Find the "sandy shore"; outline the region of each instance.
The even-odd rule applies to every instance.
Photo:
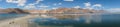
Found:
[[[10,20],[3,21],[0,23],[0,27],[28,27],[28,20],[36,17],[40,17],[37,15],[32,16],[34,15],[28,15],[26,16],[13,19],[8,19]]]

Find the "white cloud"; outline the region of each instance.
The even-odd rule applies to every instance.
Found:
[[[37,0],[35,1],[37,2],[33,3],[27,5],[29,6],[33,5],[31,6],[34,7],[32,6],[37,7],[34,5],[39,4],[40,1],[45,1],[43,0]]]
[[[26,9],[36,9],[36,6],[32,4],[29,4],[24,7]]]
[[[111,9],[105,9],[108,11],[113,13],[118,12],[120,12],[120,8],[113,8]]]
[[[53,5],[55,6],[63,4],[61,3],[54,3]]]
[[[38,5],[33,4],[29,4],[27,5],[23,8],[28,9],[39,9],[37,10],[42,9],[46,9],[50,6],[42,5],[44,4]]]
[[[80,8],[80,6],[74,6],[76,7],[72,7],[75,8]]]
[[[38,6],[37,5],[38,9],[43,10],[48,9],[49,6],[42,4]]]
[[[19,7],[20,6],[24,6],[26,2],[26,0],[6,0],[6,2],[11,3],[17,3]]]
[[[38,6],[41,8],[46,8],[50,6],[48,6],[42,5]]]
[[[45,1],[43,0],[35,0],[37,1],[33,4],[39,4],[40,1]]]
[[[88,3],[84,3],[85,7],[85,9],[92,9],[91,4],[90,2],[86,2]]]
[[[11,3],[18,3],[18,0],[6,0],[6,2]]]
[[[87,7],[91,6],[91,3],[89,2],[85,3],[84,3],[86,7]]]
[[[97,4],[91,5],[91,3],[89,2],[85,3],[84,2],[85,8],[86,9],[102,9],[102,5],[101,4]]]
[[[45,8],[50,7],[48,6],[40,6],[38,7]]]
[[[19,0],[18,6],[24,6],[26,2],[26,0]]]
[[[43,0],[37,0],[33,3],[29,4],[24,7],[26,9],[37,9],[42,8],[40,7],[44,8],[42,7],[49,7],[47,6],[36,6],[34,5],[39,4],[40,1],[45,1]],[[38,7],[39,7],[40,8],[38,8]]]
[[[57,9],[59,7],[54,7],[51,9]]]
[[[99,10],[97,9],[102,9],[103,8],[101,4],[95,4],[91,7],[93,8]]]
[[[102,7],[102,5],[100,4],[96,4],[92,6],[98,7]]]
[[[63,0],[66,1],[75,1],[73,0]]]

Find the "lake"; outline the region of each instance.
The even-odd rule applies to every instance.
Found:
[[[0,14],[0,21],[11,19],[12,19],[25,16],[28,14]]]
[[[56,18],[52,18],[52,17],[47,17],[48,18],[38,17],[38,18],[31,19],[28,22],[30,22],[31,25],[30,25],[30,27],[41,27],[42,26],[42,27],[120,27],[120,14],[101,14],[101,15],[91,15],[91,16],[86,16],[86,15],[83,15],[83,16],[78,16],[76,17],[76,15],[75,16],[66,15],[67,17],[64,16],[66,19],[56,19],[56,18],[60,18],[58,16]],[[2,21],[2,20],[13,19],[13,18],[22,17],[28,14],[0,14],[0,21]],[[63,18],[63,16],[62,17]],[[61,16],[60,16],[61,17]],[[70,18],[70,19],[69,19]],[[89,19],[90,18],[90,19]],[[32,26],[31,26],[32,25]]]
[[[40,18],[31,19],[32,24],[33,24],[38,27],[42,27],[40,26],[47,27],[120,27],[120,14],[102,14],[97,16],[95,15],[91,15],[90,17],[82,16],[81,16],[78,18],[77,19],[75,18],[77,20],[71,19],[63,19],[49,18],[44,18],[38,17]],[[90,22],[88,23],[85,22]],[[90,19],[89,20],[89,18],[90,18]]]

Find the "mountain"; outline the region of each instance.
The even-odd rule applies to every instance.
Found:
[[[79,8],[60,8],[49,10],[24,10],[17,8],[8,8],[6,9],[0,9],[0,13],[5,13],[12,14],[10,13],[23,14],[29,13],[33,14],[37,13],[38,14],[47,14],[45,13],[50,14],[78,14],[91,13],[103,13],[105,11],[103,10],[93,10],[95,9],[92,10]]]
[[[30,13],[33,14],[43,14],[47,13],[48,10],[25,10],[25,11]]]
[[[8,8],[6,9],[1,9],[0,12],[3,13],[14,14],[12,13],[16,14],[14,13],[19,14],[25,14],[29,12],[26,12],[18,8]]]
[[[48,13],[64,13],[66,11],[70,10],[70,8],[59,8],[57,9],[49,10]]]
[[[74,8],[59,8],[57,9],[49,10],[48,14],[49,13],[53,13],[51,14],[55,13],[60,14],[60,13],[69,14],[77,14],[90,13],[98,13],[103,11],[101,10],[97,11],[99,10],[92,10],[79,8],[78,9]]]
[[[83,15],[77,15],[80,14],[92,13],[90,14],[95,13],[104,13],[106,11],[102,10],[97,10],[91,9],[93,10],[88,9],[76,8],[60,8],[56,9],[50,10],[46,13],[50,14],[50,16],[54,16],[56,18],[61,19],[74,18],[78,18]],[[72,13],[73,15],[71,15]],[[65,16],[65,14],[66,14],[66,15]],[[67,16],[67,14],[68,14],[68,15]],[[74,14],[75,14],[76,15],[74,15]]]

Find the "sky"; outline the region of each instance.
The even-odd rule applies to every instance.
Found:
[[[0,8],[15,8],[28,9],[55,9],[60,7],[71,8],[87,8],[96,9],[96,7],[99,8],[106,9],[110,9],[108,10],[113,9],[118,10],[119,9],[120,11],[120,0],[0,0]]]

